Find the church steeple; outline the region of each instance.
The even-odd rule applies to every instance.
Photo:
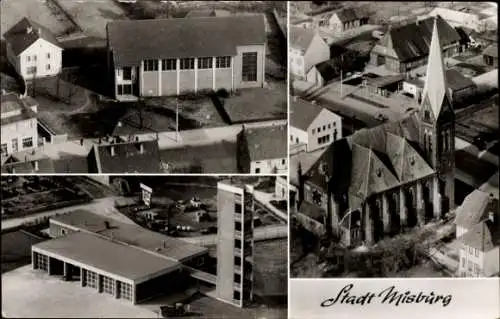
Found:
[[[439,117],[442,106],[451,102],[450,95],[448,89],[442,52],[439,36],[438,28],[437,26],[439,17],[435,17],[431,42],[429,51],[426,78],[425,84],[422,97],[422,107],[430,108],[435,120]]]

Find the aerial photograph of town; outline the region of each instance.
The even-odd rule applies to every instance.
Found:
[[[287,208],[288,188],[286,178],[270,176],[229,177],[221,176],[73,176],[1,176],[2,205],[2,318],[38,317],[141,318],[175,317],[226,318],[287,318],[287,249],[288,219]]]
[[[352,277],[499,277],[500,223],[498,180],[499,162],[497,4],[489,2],[398,2],[298,1],[289,4],[290,129],[289,134],[290,170],[290,274],[291,278]]]
[[[49,0],[1,0],[1,39],[0,63],[2,115],[1,132],[1,160],[3,173],[227,173],[286,174],[288,169],[287,134],[287,3],[283,1],[217,1],[101,0],[97,1]]]

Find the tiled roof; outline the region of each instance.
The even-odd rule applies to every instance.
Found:
[[[462,73],[455,69],[450,69],[446,71],[446,76],[448,87],[453,91],[458,91],[467,88],[476,86],[475,85],[475,84],[470,77],[465,77]]]
[[[456,213],[456,217],[455,221],[457,225],[467,229],[473,228],[472,227],[488,217],[489,211],[498,211],[498,199],[493,199],[490,203],[490,196],[489,194],[479,190],[475,190],[467,196],[462,204],[457,208]]]
[[[290,46],[293,48],[302,50],[307,51],[313,39],[316,34],[314,30],[307,28],[300,27],[294,26],[290,26]]]
[[[4,37],[11,46],[14,53],[18,55],[24,51],[36,41],[41,38],[59,47],[61,47],[55,36],[46,28],[40,24],[32,20],[25,18],[23,18],[16,24],[4,34]],[[31,32],[27,32],[27,28],[32,28]]]
[[[98,173],[160,173],[161,169],[158,142],[155,140],[151,141],[131,142],[111,144],[94,145],[93,153],[95,157]],[[113,148],[114,154],[111,153]]]
[[[305,101],[301,99],[292,100],[290,104],[290,122],[291,126],[302,130],[307,131],[309,127],[321,112],[324,108],[309,102]]]
[[[113,52],[114,66],[138,66],[142,60],[150,59],[225,56],[235,56],[237,46],[250,45],[260,45],[266,43],[266,38],[264,16],[259,14],[257,15],[247,15],[223,17],[210,17],[191,19],[163,19],[114,21],[107,24],[107,31],[110,48]]]
[[[279,159],[287,157],[287,125],[278,125],[280,126],[264,127],[245,129],[244,134],[248,148],[250,159],[252,161],[256,161],[270,159]]]
[[[474,248],[478,249],[483,252],[487,252],[491,250],[500,245],[500,226],[498,221],[499,215],[498,212],[496,217],[497,221],[495,222],[488,220],[483,221],[475,225],[467,232],[463,236],[459,237],[463,244],[468,246]]]
[[[396,28],[390,29],[379,44],[383,46],[394,50],[397,57],[402,61],[408,61],[426,56],[429,52],[434,21],[433,16],[424,20],[419,21],[418,24],[412,23]],[[443,47],[459,41],[460,37],[457,31],[438,15],[437,20],[437,27],[439,31],[439,36],[440,42]]]

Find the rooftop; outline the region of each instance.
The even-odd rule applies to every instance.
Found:
[[[290,104],[290,126],[306,131],[312,123],[319,115],[324,108],[310,102],[305,101],[301,99],[293,99]]]
[[[66,236],[33,245],[34,248],[60,256],[83,264],[92,266],[98,269],[123,277],[132,281],[139,281],[154,274],[167,271],[172,271],[180,267],[180,263],[157,256],[123,244],[104,239],[92,234],[80,232],[75,232]]]
[[[480,222],[488,217],[488,211],[498,211],[498,199],[490,198],[490,194],[484,192],[479,190],[475,190],[465,198],[461,206],[457,207],[456,218],[456,224],[462,227],[469,229]]]
[[[306,51],[309,47],[316,33],[313,29],[306,28],[294,26],[290,26],[290,46],[297,49]]]
[[[458,91],[467,88],[471,87],[475,87],[475,83],[473,82],[471,78],[465,77],[460,71],[453,69],[448,69],[450,70],[446,70],[447,86],[453,91]]]
[[[136,246],[145,250],[162,255],[174,261],[182,262],[207,252],[206,248],[187,243],[181,240],[164,235],[148,230],[136,225],[125,224],[115,220],[106,219],[96,214],[83,210],[77,210],[66,214],[51,218],[54,221],[99,234],[115,241],[130,245]],[[109,228],[105,228],[105,221],[109,222]]]
[[[46,28],[40,24],[34,21],[27,18],[23,18],[16,24],[4,34],[4,37],[10,44],[14,53],[18,55],[24,51],[35,42],[39,39],[43,39],[57,46],[60,46],[58,41],[52,33]]]
[[[243,15],[221,17],[206,17],[182,19],[166,19],[132,20],[115,21],[108,23],[107,30],[109,45],[113,53],[115,66],[138,66],[144,59],[178,58],[213,56],[234,56],[238,46],[249,45],[261,45],[266,43],[265,23],[263,14]]]
[[[287,125],[275,125],[277,126],[250,128],[246,129],[242,132],[246,138],[250,159],[252,161],[270,159],[279,159],[287,157]]]
[[[160,164],[160,156],[158,142],[157,140],[150,140],[152,141],[129,142],[109,144],[94,145],[93,155],[94,154],[97,167],[97,172],[102,173],[132,173],[136,172],[147,173],[159,173],[161,169]]]

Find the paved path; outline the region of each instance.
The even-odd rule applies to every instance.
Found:
[[[124,197],[114,196],[94,200],[87,204],[71,206],[49,211],[43,212],[37,214],[25,216],[21,218],[10,219],[1,221],[1,227],[2,231],[14,228],[19,226],[26,222],[33,221],[40,218],[53,216],[57,214],[63,214],[78,209],[85,209],[90,211],[107,217],[114,218],[124,223],[135,224],[135,223],[119,212],[114,207],[115,200]]]
[[[269,240],[271,239],[286,238],[288,235],[288,225],[272,225],[274,226],[259,227],[254,229],[254,240],[257,241]],[[217,244],[217,235],[209,235],[194,237],[190,237],[178,238],[187,242],[203,246],[213,246]]]

